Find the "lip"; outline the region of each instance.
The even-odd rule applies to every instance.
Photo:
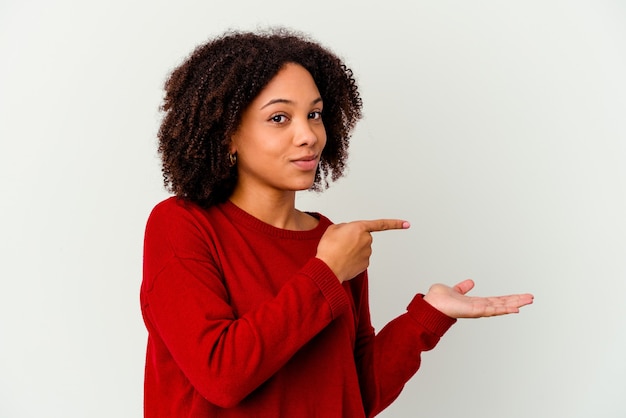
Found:
[[[292,163],[300,169],[304,171],[308,171],[313,170],[317,168],[318,160],[318,155],[312,154],[314,155],[308,155],[298,158],[290,160]]]

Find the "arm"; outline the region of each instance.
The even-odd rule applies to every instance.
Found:
[[[447,330],[458,318],[492,316],[518,312],[520,307],[532,302],[532,295],[526,294],[485,298],[465,296],[475,283],[468,279],[451,288],[442,284],[433,285],[426,296],[417,295],[408,306],[407,313],[390,322],[376,336],[371,325],[367,292],[367,273],[360,289],[353,293],[359,294],[359,322],[355,354],[365,410],[368,416],[374,416],[388,406],[400,393],[404,385],[419,369],[421,352],[432,349]],[[371,232],[392,229],[406,229],[409,223],[396,220],[378,220],[374,221],[359,221],[339,225],[327,231],[327,241],[322,240],[318,248],[318,257],[325,258],[328,264],[341,280],[349,279],[353,273],[358,272],[367,267],[371,253]],[[352,288],[357,284],[351,283]]]
[[[421,362],[421,353],[433,349],[442,336],[456,321],[438,311],[425,302],[421,294],[416,295],[407,307],[407,312],[391,321],[375,335],[370,319],[367,284],[367,275],[360,290],[359,315],[359,323],[355,353],[355,359],[357,366],[366,416],[373,417],[390,405],[398,396],[406,383],[419,369]]]
[[[191,220],[174,223],[169,213],[165,218],[150,221],[146,232],[145,275],[142,290],[142,307],[150,332],[162,340],[173,360],[167,366],[179,369],[199,393],[210,402],[221,407],[232,407],[278,371],[301,347],[335,318],[349,309],[347,295],[330,269],[320,260],[312,259],[289,279],[275,296],[262,303],[256,308],[238,317],[229,303],[229,293],[223,281],[218,263],[211,256],[211,247]]]
[[[325,261],[341,281],[351,280],[354,276],[362,272],[361,279],[349,281],[349,285],[357,306],[358,324],[354,357],[358,372],[363,404],[367,416],[374,416],[385,408],[398,396],[408,379],[419,369],[421,352],[432,349],[455,320],[443,314],[424,301],[421,295],[416,296],[409,306],[407,313],[388,323],[376,336],[370,320],[366,269],[371,255],[372,232],[394,229],[407,229],[409,225],[407,221],[388,219],[366,221],[356,221],[329,227],[318,246],[317,257]]]
[[[367,298],[367,285],[365,281],[360,304],[359,331],[355,356],[359,369],[364,405],[367,415],[373,417],[387,407],[399,395],[405,383],[419,370],[422,352],[432,349],[447,330],[455,323],[457,318],[478,318],[519,312],[520,307],[532,303],[533,297],[529,294],[488,297],[469,297],[464,295],[474,287],[474,281],[466,280],[453,287],[437,284],[433,285],[425,296],[420,294],[416,295],[407,308],[407,312],[390,322],[376,336],[371,326]]]

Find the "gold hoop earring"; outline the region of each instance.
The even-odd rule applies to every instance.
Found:
[[[236,165],[237,161],[237,154],[235,153],[229,153],[228,155],[230,166],[233,167]]]

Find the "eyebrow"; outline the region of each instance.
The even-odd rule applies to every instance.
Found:
[[[295,102],[291,100],[279,98],[275,99],[273,99],[268,102],[259,109],[263,109],[271,105],[278,103],[282,103],[292,105],[296,104],[295,103]],[[321,97],[317,98],[311,102],[311,106],[322,102],[323,101]]]

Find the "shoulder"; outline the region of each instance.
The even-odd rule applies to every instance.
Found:
[[[204,208],[193,202],[188,200],[173,196],[158,203],[152,210],[148,218],[147,225],[148,229],[155,226],[166,226],[170,228],[178,229],[184,225],[203,223],[207,222],[215,211],[215,207]]]
[[[199,207],[195,204],[175,196],[172,196],[162,201],[155,205],[151,212],[149,216],[149,221],[153,219],[159,219],[173,215],[181,215],[184,213],[189,212]]]
[[[190,201],[176,197],[171,197],[159,203],[154,207],[149,215],[146,225],[145,234],[145,244],[157,242],[161,245],[167,245],[175,248],[184,248],[191,244],[198,246],[199,244],[207,241],[207,231],[211,229],[211,225],[215,222],[211,214],[216,210],[213,207],[206,209]]]
[[[148,218],[145,230],[144,243],[144,259],[148,264],[163,265],[173,259],[182,259],[203,261],[214,260],[214,243],[216,239],[215,226],[220,224],[219,208],[211,207],[207,209],[187,200],[175,197],[171,197],[157,204],[152,210]]]

